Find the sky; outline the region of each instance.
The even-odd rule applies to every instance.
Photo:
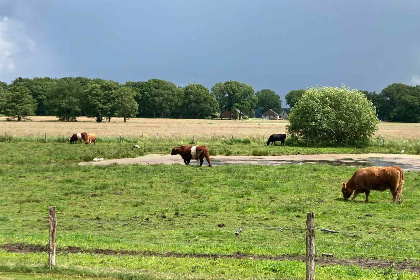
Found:
[[[146,81],[153,78],[164,79],[182,87],[192,83],[200,83],[209,89],[218,82],[233,80],[252,85],[254,90],[271,89],[281,96],[282,106],[287,105],[284,97],[289,91],[317,86],[340,86],[344,84],[350,88],[378,92],[392,83],[420,85],[420,0],[195,0],[0,0],[0,81],[10,83],[18,77],[28,78],[41,77],[61,78],[78,76],[111,80],[123,83],[130,81]]]

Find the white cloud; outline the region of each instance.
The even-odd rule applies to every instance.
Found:
[[[418,75],[412,75],[411,80],[411,84],[414,85],[420,85],[420,76]]]
[[[12,56],[12,52],[15,47],[12,41],[9,37],[10,29],[10,23],[8,17],[4,17],[0,19],[0,74],[4,74],[2,73],[13,70],[15,67],[15,65],[11,56]]]
[[[0,17],[0,73],[1,81],[9,83],[19,76],[31,78],[38,75],[42,75],[44,68],[49,68],[50,62],[47,53],[40,48],[35,39],[30,36],[24,22],[8,17]]]

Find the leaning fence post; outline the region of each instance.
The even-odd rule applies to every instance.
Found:
[[[314,215],[312,212],[308,212],[310,213],[307,213],[307,219],[306,223],[307,227],[306,240],[306,280],[315,280],[315,242],[314,221]]]
[[[51,269],[54,265],[55,266],[56,246],[56,228],[57,224],[56,215],[56,207],[54,206],[50,206],[49,209],[49,262],[48,264]]]

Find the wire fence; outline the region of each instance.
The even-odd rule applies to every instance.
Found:
[[[307,272],[307,279],[315,279],[315,262],[325,258],[333,258],[336,263],[343,259],[344,263],[350,259],[381,260],[385,262],[408,262],[416,268],[420,259],[420,239],[415,237],[408,237],[396,244],[392,238],[392,233],[374,229],[367,231],[356,231],[342,230],[338,228],[330,229],[319,225],[315,226],[313,213],[308,213],[306,227],[292,226],[274,226],[264,225],[254,226],[243,223],[236,226],[227,226],[223,224],[210,224],[190,225],[186,224],[158,225],[154,228],[149,225],[136,225],[136,230],[127,234],[127,230],[122,227],[109,231],[103,230],[100,235],[91,234],[92,240],[96,238],[109,237],[121,240],[122,246],[119,250],[70,247],[62,248],[57,252],[76,252],[102,254],[147,254],[159,256],[200,257],[214,258],[227,257],[279,260],[283,258],[301,260],[305,248],[304,243],[306,237],[306,255],[305,260]],[[50,241],[48,246],[49,262],[50,267],[55,266],[55,256],[57,251],[56,240],[60,238],[60,234],[57,234],[57,218],[55,214],[55,207],[50,207],[49,220]],[[76,219],[80,227],[87,225],[90,229],[107,224],[111,224],[116,221],[94,221],[87,219]],[[128,250],[123,246],[131,242],[135,245],[131,248],[142,248],[137,252]],[[23,219],[19,222],[26,223],[40,222],[44,219]],[[67,231],[77,234],[85,234],[75,229],[66,229],[64,225],[62,232]],[[232,248],[245,248],[244,252],[239,251],[231,252]],[[258,254],[248,248],[258,247]],[[309,214],[312,214],[312,226],[310,222]],[[143,235],[138,237],[139,231]],[[128,221],[125,226],[131,225]],[[317,247],[315,251],[315,242]]]

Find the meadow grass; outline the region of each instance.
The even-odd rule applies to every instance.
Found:
[[[373,139],[368,146],[359,147],[345,146],[307,146],[287,140],[285,146],[275,145],[266,146],[266,140],[258,137],[235,138],[215,137],[201,139],[180,137],[159,137],[159,139],[152,137],[126,138],[114,137],[100,138],[97,145],[69,144],[67,138],[59,137],[52,137],[45,143],[44,138],[30,137],[11,137],[5,142],[0,135],[0,145],[7,154],[3,159],[7,163],[13,158],[20,158],[20,164],[28,161],[32,162],[45,161],[45,157],[50,157],[50,163],[59,161],[65,164],[71,162],[90,161],[97,156],[108,159],[137,157],[147,154],[169,154],[174,146],[189,144],[194,145],[207,145],[211,155],[242,155],[265,156],[307,154],[339,154],[382,153],[399,154],[402,150],[406,154],[420,154],[420,141],[407,139],[401,140],[384,140],[380,138]],[[36,158],[38,154],[32,151],[36,149],[47,150],[39,155],[42,158]],[[140,149],[132,149],[133,145],[138,145]],[[16,148],[9,149],[12,146]]]
[[[420,265],[418,210],[420,172],[406,172],[402,205],[392,204],[390,192],[373,192],[367,205],[360,196],[355,203],[344,202],[341,195],[341,182],[348,180],[357,168],[322,165],[248,166],[219,166],[211,168],[178,165],[78,166],[77,162],[99,157],[111,158],[136,156],[151,152],[168,153],[176,141],[161,139],[156,143],[148,142],[143,149],[131,149],[133,142],[105,141],[95,146],[65,144],[59,141],[29,141],[23,140],[0,143],[1,152],[0,245],[20,243],[44,246],[48,241],[48,206],[57,205],[59,251],[73,246],[83,250],[98,249],[136,251],[138,256],[105,256],[84,252],[73,254],[63,252],[58,255],[56,273],[82,275],[89,277],[113,277],[119,279],[247,279],[302,279],[304,275],[304,264],[296,260],[275,261],[268,258],[285,255],[300,258],[305,253],[305,221],[307,212],[314,212],[318,254],[331,253],[338,259],[376,259]],[[350,266],[328,265],[317,269],[317,279],[420,279],[416,274],[390,269],[366,269]],[[43,275],[43,265],[48,261],[45,253],[12,253],[0,248],[0,271],[8,277],[33,269]],[[246,154],[259,144],[252,141],[237,141],[226,139],[212,145],[215,150],[231,146],[231,153]],[[278,147],[266,147],[259,145],[260,149],[290,153],[299,149],[304,152],[334,151],[335,147],[309,148],[292,146]],[[217,258],[190,258],[195,254],[218,256]],[[336,234],[321,232],[322,227],[341,232]],[[239,253],[251,257],[240,259],[228,258]],[[179,257],[163,256],[168,252],[177,253]],[[240,227],[243,231],[238,237],[233,233]]]

